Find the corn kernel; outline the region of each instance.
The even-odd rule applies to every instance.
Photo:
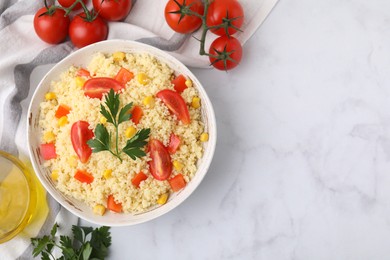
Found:
[[[191,80],[189,79],[188,78],[185,82],[185,85],[188,87],[192,87],[193,84]]]
[[[133,137],[136,133],[136,129],[133,127],[132,126],[128,127],[125,131],[125,135],[128,139],[129,138]]]
[[[209,138],[209,137],[208,133],[202,133],[200,137],[200,141],[203,142],[207,142]]]
[[[106,169],[108,170],[104,170],[103,173],[103,177],[106,179],[108,179],[112,177],[112,170],[110,169]]]
[[[78,166],[77,165],[77,157],[75,156],[71,156],[69,157],[67,163],[68,161],[69,166],[74,167]]]
[[[113,56],[114,61],[120,61],[124,60],[125,56],[125,53],[121,52],[117,51],[119,52],[115,52],[114,51]]]
[[[51,174],[51,176],[50,176],[53,181],[57,181],[59,176],[59,172],[57,170],[53,170]]]
[[[183,164],[178,161],[174,160],[176,161],[172,161],[174,162],[172,163],[174,167],[177,171],[181,171],[183,168]]]
[[[100,117],[100,122],[101,124],[105,124],[107,121],[108,120],[104,117]]]
[[[138,74],[137,75],[137,80],[140,84],[144,85],[148,84],[149,80],[148,76],[144,73],[140,73]]]
[[[165,194],[160,195],[159,199],[157,201],[158,204],[163,205],[166,203],[169,195],[168,193],[163,193]]]
[[[56,94],[52,92],[49,92],[45,94],[45,99],[47,100],[51,100],[56,99]]]
[[[60,126],[64,126],[68,123],[68,119],[67,116],[62,116],[62,117],[58,119],[58,125]]]
[[[148,96],[143,99],[143,104],[146,106],[150,107],[150,108],[154,107],[155,101],[153,96]]]
[[[98,204],[94,206],[93,211],[94,214],[102,216],[105,213],[106,209],[103,205],[99,204]]]
[[[75,78],[76,86],[80,88],[81,88],[83,87],[86,80],[85,78],[79,76]]]
[[[196,109],[200,107],[201,106],[200,102],[200,98],[198,97],[193,97],[191,105],[192,105],[192,107]]]
[[[53,132],[51,131],[47,131],[49,132],[45,132],[43,138],[46,143],[51,143],[55,141],[55,136]]]

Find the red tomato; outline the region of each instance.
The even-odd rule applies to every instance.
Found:
[[[178,192],[179,191],[186,186],[186,183],[182,174],[179,174],[168,180],[171,187],[174,192]]]
[[[122,204],[120,203],[116,203],[114,198],[113,195],[109,195],[107,201],[107,207],[108,209],[117,213],[121,213],[122,211]]]
[[[74,176],[74,178],[83,183],[87,183],[88,184],[92,183],[94,179],[93,175],[84,170],[77,170]]]
[[[138,106],[134,106],[134,107],[131,112],[131,119],[134,123],[135,124],[137,125],[142,117],[143,116],[143,112],[142,108]]]
[[[92,153],[92,149],[88,146],[87,141],[93,138],[94,136],[93,132],[89,127],[89,123],[85,121],[77,121],[72,125],[71,132],[71,140],[74,150],[82,163],[86,163],[91,155]]]
[[[237,66],[240,62],[242,57],[242,47],[239,41],[235,38],[231,36],[230,37],[226,36],[221,36],[214,40],[210,45],[209,54],[219,56],[218,58],[210,56],[209,59],[212,65],[216,68],[220,70],[228,70],[232,69]]]
[[[65,16],[65,11],[61,9],[55,9],[52,14],[43,14],[49,11],[44,7],[37,11],[34,17],[34,27],[35,31],[39,38],[48,43],[53,44],[57,44],[65,40],[68,34],[68,30],[70,22],[69,16]]]
[[[139,188],[140,183],[148,178],[148,176],[142,172],[140,172],[134,176],[131,181],[134,186],[138,188]]]
[[[190,117],[188,109],[186,104],[184,100],[181,96],[181,95],[174,91],[167,89],[157,92],[156,96],[162,100],[164,104],[168,107],[171,112],[176,115],[179,120],[180,120],[186,125],[190,123]]]
[[[57,157],[56,150],[54,143],[49,143],[45,144],[41,144],[40,147],[40,152],[44,160],[56,159],[55,158]]]
[[[134,74],[128,70],[124,68],[121,68],[115,77],[115,81],[116,80],[124,85],[132,79],[134,78]]]
[[[168,25],[176,32],[185,34],[194,32],[196,30],[201,26],[202,22],[201,18],[195,16],[185,15],[183,16],[179,13],[173,13],[185,9],[190,10],[199,14],[203,16],[204,8],[201,0],[169,0],[166,5],[165,10],[165,19]]]
[[[150,153],[151,161],[148,162],[152,176],[156,179],[162,181],[168,179],[172,172],[172,167],[171,158],[167,150],[163,144],[158,140],[154,139],[153,139],[151,140],[150,140],[148,148]]]
[[[206,18],[206,22],[209,27],[218,25],[223,24],[225,20],[227,24],[232,25],[228,27],[228,35],[232,35],[240,29],[243,23],[244,19],[244,12],[242,7],[240,3],[236,0],[215,0],[210,4]],[[226,30],[227,29],[223,28],[215,29],[210,31],[214,33],[221,36],[226,34]]]
[[[91,1],[93,2],[94,9],[98,12],[100,16],[107,20],[112,21],[118,21],[123,19],[126,18],[130,11],[132,6],[132,0],[103,0],[105,1],[99,0],[95,0]]]
[[[182,93],[187,87],[187,85],[185,83],[187,79],[186,79],[184,75],[180,75],[178,76],[174,79],[172,80],[172,84],[174,84],[174,89],[177,91],[175,92]]]
[[[60,104],[56,111],[55,116],[55,117],[59,119],[60,118],[64,116],[66,116],[70,113],[70,109],[67,105],[61,104]]]
[[[107,39],[108,27],[106,23],[103,19],[98,16],[92,21],[87,21],[84,13],[80,13],[74,17],[70,24],[69,29],[69,35],[72,42],[76,47],[80,48],[96,42],[98,42]]]
[[[96,78],[91,78],[87,80],[84,84],[83,91],[84,89],[84,95],[89,97],[91,98],[95,98],[102,99],[103,95],[103,94],[107,93],[112,89],[116,92],[117,92],[124,88],[124,85],[114,79],[106,77],[98,77]]]
[[[89,77],[91,76],[89,71],[83,68],[81,68],[77,71],[76,75],[77,73],[77,76],[84,77]]]
[[[180,138],[173,133],[170,136],[170,141],[167,148],[169,153],[172,154],[174,154],[177,150],[179,147],[181,142]]]
[[[76,0],[58,0],[58,3],[62,6],[66,8],[70,7]],[[72,11],[78,10],[83,7],[82,6],[80,3],[76,4],[74,8],[73,7]],[[88,0],[83,0],[83,3],[86,4]]]

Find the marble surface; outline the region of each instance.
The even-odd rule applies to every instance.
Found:
[[[245,56],[239,68],[227,73],[210,70],[192,70],[204,85],[214,105],[218,126],[218,139],[216,153],[209,172],[197,190],[180,206],[158,219],[136,226],[112,229],[113,242],[110,259],[331,259],[390,259],[390,16],[390,0],[335,0],[319,1],[307,0],[289,1],[281,0],[265,22],[244,47]]]

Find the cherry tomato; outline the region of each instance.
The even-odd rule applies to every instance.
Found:
[[[95,0],[91,1],[93,2],[94,9],[98,12],[100,16],[107,20],[112,21],[118,21],[123,19],[126,18],[130,11],[132,6],[132,0],[103,0],[105,1],[99,0]]]
[[[244,19],[244,12],[242,7],[240,3],[236,0],[215,0],[210,4],[206,18],[206,22],[209,27],[219,25],[226,21],[226,23],[230,24],[234,27],[228,26],[228,35],[234,34],[237,30],[236,28],[240,29],[243,23]],[[221,36],[226,34],[225,28],[215,29],[210,31],[214,33]]]
[[[41,144],[40,147],[40,152],[44,160],[48,160],[53,159],[57,157],[56,150],[54,143],[49,143],[45,144]]]
[[[92,149],[88,146],[87,141],[93,138],[94,135],[92,130],[90,129],[89,128],[89,123],[85,121],[77,121],[72,125],[71,130],[71,140],[74,150],[82,163],[86,163],[91,155],[92,153]]]
[[[177,150],[179,147],[181,142],[180,138],[173,133],[170,136],[170,141],[168,145],[167,149],[170,154],[174,154]]]
[[[187,87],[186,83],[185,85],[186,80],[185,76],[181,74],[176,77],[176,78],[172,80],[172,84],[174,84],[174,89],[177,91],[175,92],[182,93]]]
[[[83,183],[87,183],[88,184],[92,183],[94,179],[93,175],[88,172],[84,170],[77,170],[74,176],[74,178]]]
[[[84,89],[84,95],[89,97],[91,98],[95,98],[102,99],[103,95],[103,94],[107,93],[112,89],[116,92],[126,87],[114,79],[106,77],[98,77],[96,78],[91,78],[87,80],[84,84],[83,91]]]
[[[176,32],[185,34],[194,32],[196,30],[201,26],[202,22],[201,18],[195,16],[185,15],[182,17],[180,13],[173,13],[181,10],[182,9],[188,9],[201,15],[203,15],[204,7],[201,0],[169,0],[166,5],[165,10],[165,19],[168,25]]]
[[[150,170],[151,173],[154,178],[161,181],[166,180],[168,179],[172,172],[172,167],[171,158],[167,150],[163,144],[158,140],[156,139],[152,139],[149,143],[148,149],[150,153],[151,161],[148,162]]]
[[[211,43],[209,51],[211,55],[219,56],[219,58],[211,57],[210,55],[209,59],[212,65],[216,68],[220,70],[228,70],[232,69],[237,66],[240,62],[242,57],[242,47],[239,41],[235,38],[231,36],[230,37],[226,36],[221,36],[216,39]]]
[[[160,91],[155,95],[163,101],[163,102],[174,115],[186,125],[190,123],[190,117],[188,109],[186,104],[184,100],[181,95],[174,91],[169,89],[165,89],[161,91]]]
[[[103,19],[98,16],[92,21],[87,21],[84,13],[80,13],[74,17],[70,24],[69,29],[69,35],[72,42],[76,47],[81,48],[90,44],[104,40],[107,38],[108,31],[108,27],[106,23]]]
[[[65,16],[65,11],[61,9],[56,9],[50,14],[44,14],[49,11],[44,7],[37,11],[34,17],[34,27],[35,31],[39,38],[48,43],[53,44],[57,44],[65,40],[68,34],[68,30],[70,22],[69,16]]]
[[[58,3],[62,6],[66,8],[70,7],[76,0],[58,0]],[[80,3],[76,4],[74,8],[73,7],[72,11],[78,10],[83,7],[82,6]],[[88,0],[83,0],[83,3],[86,4]]]
[[[121,203],[117,203],[116,204],[115,199],[113,195],[109,195],[107,201],[107,208],[112,211],[117,213],[121,213],[122,211],[122,205]]]

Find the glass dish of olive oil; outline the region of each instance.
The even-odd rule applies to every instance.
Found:
[[[41,190],[35,178],[26,166],[18,159],[12,155],[2,151],[0,151],[0,243],[6,242],[15,236],[24,229],[31,220],[36,211],[38,194],[37,192]]]

